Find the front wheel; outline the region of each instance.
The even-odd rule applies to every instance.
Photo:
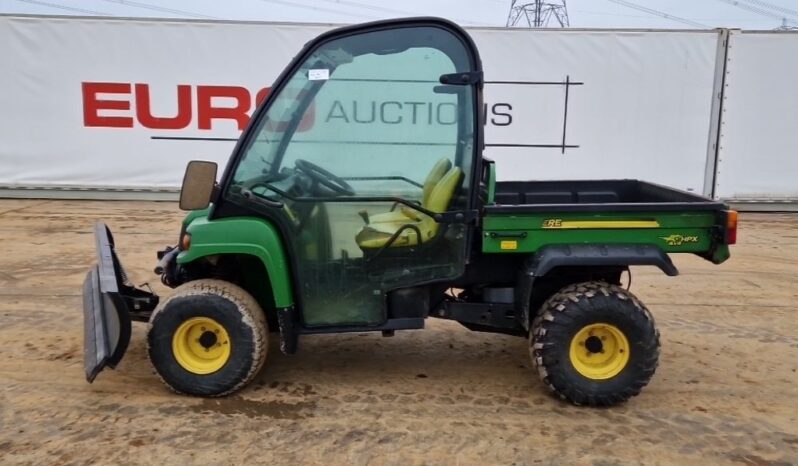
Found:
[[[530,333],[531,355],[542,380],[555,394],[577,405],[600,406],[614,405],[636,395],[648,384],[656,369],[660,350],[659,335],[651,314],[635,296],[620,287],[603,282],[586,282],[565,287],[546,301],[538,313]]]
[[[204,396],[223,396],[238,390],[251,381],[261,368],[266,358],[268,330],[264,314],[255,299],[243,289],[229,282],[208,279],[190,282],[178,287],[170,298],[160,305],[151,316],[147,340],[150,360],[164,383],[173,390],[179,393]]]

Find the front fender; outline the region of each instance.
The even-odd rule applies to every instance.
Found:
[[[285,308],[293,305],[291,277],[283,240],[277,229],[270,223],[262,219],[246,218],[224,218],[210,221],[205,217],[193,218],[185,231],[192,236],[189,249],[180,252],[177,258],[177,264],[186,264],[203,257],[221,254],[246,254],[254,256],[261,260],[267,272],[273,293],[276,307]]]

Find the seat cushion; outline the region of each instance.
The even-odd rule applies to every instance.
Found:
[[[394,223],[405,223],[412,219],[404,213],[404,207],[395,210],[374,215],[369,217],[369,224]]]
[[[412,246],[429,241],[437,235],[439,230],[439,224],[430,216],[403,206],[398,212],[406,219],[388,222],[370,223],[364,226],[355,239],[361,249],[375,249],[385,246],[397,231],[400,235],[388,246],[392,248]],[[463,173],[459,167],[453,167],[441,178],[429,196],[427,208],[434,212],[445,212],[448,208],[456,190],[462,181]],[[410,225],[417,228],[421,235],[421,239],[414,228],[402,228]]]
[[[394,222],[383,222],[364,226],[355,238],[358,245],[363,249],[376,249],[385,246],[393,235],[405,225],[412,225],[419,229],[424,237],[425,229],[421,222],[416,222],[405,219],[404,221]],[[414,246],[419,244],[419,239],[415,230],[411,228],[405,228],[389,247],[401,247]]]
[[[452,166],[452,162],[446,158],[442,158],[436,162],[423,183],[421,205],[426,207],[431,195],[438,183],[450,170]],[[403,214],[398,208],[392,211],[377,214],[369,216],[369,224],[386,223],[390,223],[400,221],[406,221],[408,218],[414,221],[418,220],[416,215],[411,215]],[[404,207],[401,210],[407,209],[412,212],[414,210]]]

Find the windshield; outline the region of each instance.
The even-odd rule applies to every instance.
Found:
[[[473,91],[470,86],[442,86],[439,81],[440,75],[470,71],[471,63],[459,39],[447,31],[433,27],[417,27],[378,31],[349,36],[326,43],[312,53],[289,79],[259,122],[233,177],[233,188],[280,187],[285,193],[290,187],[279,183],[293,177],[297,170],[297,160],[322,169],[345,183],[348,188],[337,193],[357,196],[398,196],[420,200],[424,182],[437,163],[444,159],[468,173],[473,159]],[[320,194],[300,189],[293,194],[298,197]],[[462,191],[469,189],[465,180]]]

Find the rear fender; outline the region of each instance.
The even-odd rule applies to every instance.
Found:
[[[530,302],[536,278],[544,277],[556,267],[626,267],[634,265],[651,265],[656,266],[669,276],[675,276],[679,273],[668,255],[658,247],[653,245],[579,244],[581,245],[555,245],[543,247],[528,259],[519,276],[515,296],[517,311],[517,315],[524,327],[528,330],[535,310],[530,310]]]

